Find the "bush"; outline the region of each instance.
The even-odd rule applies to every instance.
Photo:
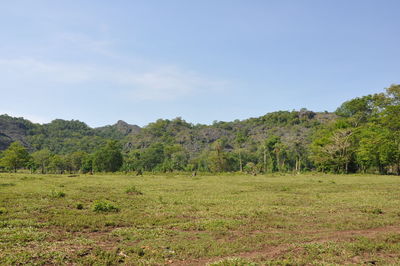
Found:
[[[7,209],[3,207],[0,207],[0,216],[2,214],[6,214],[7,213]]]
[[[83,208],[83,204],[79,203],[76,205],[76,207],[78,210],[82,210]]]
[[[52,191],[51,196],[54,198],[64,198],[66,195],[67,194],[61,191]]]
[[[98,201],[94,203],[93,207],[93,211],[98,212],[118,212],[119,210],[119,208],[115,206],[110,202],[104,201]]]
[[[129,187],[127,190],[126,188],[126,193],[129,194],[139,195],[143,195],[143,193],[134,186]]]

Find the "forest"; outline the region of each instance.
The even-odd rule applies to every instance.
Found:
[[[270,113],[260,117],[230,122],[215,121],[212,125],[191,124],[179,117],[171,120],[161,119],[142,128],[119,121],[115,125],[98,128],[92,128],[80,121],[57,119],[47,124],[36,124],[22,118],[16,118],[5,115],[0,116],[0,165],[0,170],[16,172],[20,169],[26,169],[34,173],[71,173],[124,172],[175,172],[179,171],[202,172],[243,172],[255,175],[261,173],[286,172],[293,173],[312,171],[335,173],[359,173],[400,174],[400,85],[392,85],[382,92],[352,99],[343,103],[334,113],[310,111],[304,108],[298,111],[281,111]]]

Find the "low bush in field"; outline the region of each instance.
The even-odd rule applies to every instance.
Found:
[[[222,259],[222,260],[207,264],[209,266],[254,266],[258,264],[254,263],[253,263],[241,258],[229,258],[225,259]]]
[[[93,211],[98,212],[118,212],[119,210],[119,208],[115,206],[110,202],[104,201],[98,201],[94,203],[93,207]]]
[[[52,191],[51,196],[51,197],[56,198],[64,198],[66,195],[67,194],[61,191]]]
[[[128,194],[137,195],[143,195],[143,193],[134,186],[130,186],[132,187],[127,188],[125,192]]]
[[[0,207],[0,216],[2,214],[6,214],[7,213],[7,209],[3,207]]]

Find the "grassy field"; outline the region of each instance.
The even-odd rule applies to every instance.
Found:
[[[0,173],[0,264],[60,264],[109,265],[118,264],[141,265],[247,265],[332,264],[400,264],[400,176],[348,175],[331,175],[315,174],[294,176],[290,175],[261,176],[231,175],[190,177],[186,175],[147,175],[140,177],[125,175],[81,175],[77,176],[53,175],[9,174]]]

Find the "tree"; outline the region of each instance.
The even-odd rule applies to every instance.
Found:
[[[209,154],[208,159],[208,163],[209,169],[213,172],[221,172],[226,171],[228,166],[227,161],[226,155],[224,151],[224,144],[225,146],[224,140],[220,139],[218,139],[212,145],[213,149]]]
[[[237,151],[238,149],[239,161],[239,171],[242,172],[243,172],[243,162],[242,158],[243,146],[246,141],[247,136],[246,135],[243,131],[239,131],[236,135],[235,141],[236,147]]]
[[[312,155],[311,157],[318,168],[323,171],[329,170],[327,171],[337,172],[348,173],[349,169],[349,165],[353,156],[355,150],[354,139],[354,129],[351,128],[327,128],[319,132],[319,136],[315,139],[311,145]],[[335,125],[337,127],[341,124],[340,123]]]
[[[85,154],[85,155],[82,159],[82,163],[81,167],[82,173],[86,174],[87,173],[93,173],[93,159],[94,155],[92,154]]]
[[[15,173],[20,168],[24,166],[28,162],[29,158],[29,154],[25,147],[19,142],[14,142],[3,152],[3,156],[1,160],[1,164],[6,168],[14,171]]]
[[[277,170],[279,166],[278,166],[280,147],[279,147],[281,142],[280,137],[273,135],[271,135],[265,140],[262,149],[263,147],[263,168],[264,172],[273,172]]]
[[[78,172],[82,167],[82,166],[84,159],[87,155],[87,153],[80,151],[76,151],[78,152],[75,152],[68,154],[66,159],[67,161],[67,166],[69,171],[72,172]]]
[[[115,172],[119,170],[121,167],[123,163],[123,157],[121,152],[121,148],[117,141],[109,141],[107,144],[94,153],[93,162],[93,167],[95,171]]]
[[[41,173],[44,174],[50,162],[51,154],[49,150],[48,149],[44,149],[35,152],[31,155],[35,164],[41,169]]]
[[[140,153],[140,164],[143,169],[148,171],[153,170],[158,166],[160,166],[163,162],[165,158],[164,147],[164,145],[160,143],[154,143]]]
[[[54,173],[58,173],[63,174],[67,168],[66,163],[65,157],[60,155],[54,155],[50,158],[49,169],[51,169]]]

